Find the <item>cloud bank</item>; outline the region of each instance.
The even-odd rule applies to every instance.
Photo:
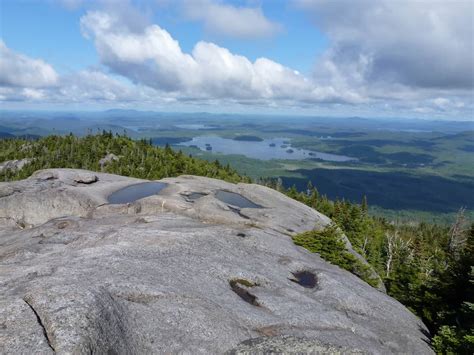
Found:
[[[438,1],[384,0],[360,0],[355,2],[318,0],[298,0],[298,4],[329,37],[331,45],[316,69],[316,75],[323,75],[325,70],[331,75],[342,77],[353,85],[372,85],[378,87],[382,84],[402,85],[413,89],[466,90],[474,88],[474,38],[473,23],[474,3],[469,0]]]
[[[52,66],[40,59],[33,59],[9,49],[1,39],[0,41],[0,86],[39,88],[56,84],[58,76]]]
[[[313,72],[304,75],[269,58],[259,58],[253,61],[214,43],[200,41],[187,53],[170,33],[125,1],[116,6],[109,0],[102,0],[101,10],[87,11],[80,21],[80,27],[84,36],[94,43],[101,66],[66,75],[59,75],[49,63],[12,51],[0,40],[0,101],[62,102],[85,103],[89,102],[148,104],[167,102],[219,105],[245,105],[249,107],[303,107],[318,113],[318,108],[345,108],[346,113],[355,108],[394,115],[411,113],[438,114],[468,118],[473,116],[474,64],[473,14],[474,2],[461,0],[444,1],[372,0],[349,2],[341,0],[296,0],[292,2],[328,37],[328,49],[317,58]],[[282,27],[268,19],[260,7],[239,7],[212,0],[171,2],[186,20],[200,22],[207,31],[235,38],[253,39],[278,35]],[[82,2],[66,0],[76,7]]]
[[[0,101],[27,101],[69,103],[92,102],[112,102],[123,101],[142,100],[146,99],[145,90],[137,88],[132,88],[128,85],[98,70],[83,70],[76,73],[60,76],[51,65],[41,60],[32,58],[14,51],[7,47],[5,43],[0,40]]]
[[[84,35],[93,40],[102,63],[115,73],[125,76],[135,83],[151,87],[164,94],[183,100],[225,99],[244,102],[260,102],[268,100],[292,101],[296,103],[343,102],[357,102],[361,99],[354,93],[337,91],[330,86],[324,87],[316,85],[296,71],[266,58],[259,58],[253,62],[242,56],[234,54],[227,49],[212,43],[200,41],[194,47],[191,53],[184,53],[179,44],[168,32],[157,25],[149,25],[140,32],[134,32],[121,25],[120,17],[111,14],[97,11],[88,13],[81,20],[81,25]]]

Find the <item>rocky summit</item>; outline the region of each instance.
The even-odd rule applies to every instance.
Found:
[[[143,180],[82,170],[55,169],[39,171],[26,180],[0,184],[0,353],[20,354],[43,353],[144,354],[148,353],[231,354],[272,352],[385,354],[396,353],[427,354],[432,352],[428,344],[427,330],[419,319],[398,302],[348,272],[293,244],[291,235],[316,228],[320,230],[331,222],[328,217],[269,188],[252,184],[232,184],[213,179],[191,176],[164,179],[152,185]]]

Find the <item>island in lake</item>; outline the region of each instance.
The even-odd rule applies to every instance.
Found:
[[[237,141],[242,141],[257,142],[261,142],[264,140],[260,137],[251,135],[240,135],[233,138],[233,139]]]

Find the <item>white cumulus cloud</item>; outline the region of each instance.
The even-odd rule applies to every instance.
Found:
[[[316,59],[313,75],[306,76],[269,58],[248,59],[214,43],[199,40],[187,53],[165,28],[151,23],[152,15],[143,13],[128,0],[101,0],[99,6],[82,5],[89,9],[101,9],[87,12],[79,21],[83,35],[95,43],[101,66],[59,76],[51,65],[40,59],[32,58],[12,50],[0,39],[0,101],[30,101],[36,103],[58,103],[154,106],[167,102],[183,105],[210,105],[228,107],[251,105],[258,107],[305,107],[317,114],[319,108],[347,112],[357,111],[407,115],[418,113],[433,117],[453,116],[472,120],[474,109],[474,43],[472,30],[474,2],[465,0],[438,1],[378,0],[294,0],[328,38],[328,49]],[[189,20],[202,22],[209,32],[240,38],[254,38],[271,36],[280,30],[280,26],[266,18],[259,7],[240,7],[213,0],[189,0],[169,3]],[[74,5],[80,1],[63,0]]]
[[[188,1],[183,1],[183,12],[186,18],[191,20],[202,21],[207,31],[221,35],[240,38],[256,38],[272,36],[281,30],[281,25],[271,21],[266,17],[260,8],[256,7],[251,7],[235,6],[212,0],[192,0]]]
[[[56,72],[52,66],[40,59],[33,59],[11,50],[0,39],[0,101],[29,101],[39,103],[102,103],[107,102],[112,103],[156,101],[156,91],[137,85],[133,85],[125,80],[121,80],[96,69],[87,69],[77,72],[60,76]]]
[[[241,101],[276,100],[288,100],[303,103],[330,102],[356,102],[362,100],[356,93],[339,91],[331,87],[320,87],[294,70],[266,58],[260,58],[253,62],[243,56],[233,54],[227,49],[212,43],[199,41],[190,54],[183,52],[179,44],[168,32],[157,25],[149,25],[140,32],[132,31],[122,25],[119,17],[109,13],[95,11],[87,13],[80,21],[84,35],[93,39],[102,63],[114,72],[124,76],[136,83],[145,85],[183,100],[225,99]]]
[[[131,101],[143,99],[137,92],[136,88],[126,84],[98,70],[82,70],[82,71],[62,77],[60,87],[53,93],[52,98],[59,101],[72,102],[117,102]]]
[[[0,86],[7,87],[20,87],[37,88],[51,86],[57,84],[58,76],[52,66],[40,59],[34,59],[14,51],[7,47],[4,42],[0,39]]]

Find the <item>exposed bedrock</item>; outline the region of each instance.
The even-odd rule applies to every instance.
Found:
[[[273,190],[250,184],[232,184],[207,178],[186,176],[161,180],[168,185],[158,194],[127,204],[108,204],[108,196],[119,189],[145,181],[125,177],[79,170],[55,169],[36,172],[30,179],[0,185],[0,353],[105,353],[128,354],[159,353],[251,353],[260,351],[350,353],[431,353],[423,323],[398,302],[349,273],[294,245],[290,235],[315,228],[324,228],[330,221],[327,217]],[[217,190],[235,193],[260,207],[238,207],[247,203],[236,196],[229,194],[232,203],[220,201],[216,196]]]

